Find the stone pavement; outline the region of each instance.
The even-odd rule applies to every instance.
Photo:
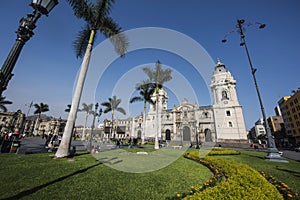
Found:
[[[43,153],[48,152],[49,149],[45,147],[45,145],[46,139],[42,139],[41,137],[26,137],[20,140],[21,144],[21,145],[17,153],[20,154],[24,154],[39,153]],[[71,145],[76,147],[76,150],[84,150],[86,149],[84,145],[83,145],[81,141],[73,141],[73,139]],[[54,152],[57,148],[57,144],[56,147],[54,148]]]
[[[42,137],[26,137],[20,140],[21,144],[21,145],[17,153],[20,154],[42,153],[48,152],[49,149],[45,147],[45,144],[46,140],[41,138]],[[298,161],[300,161],[300,152],[291,151],[287,150],[279,150],[283,152],[283,157],[291,159]],[[86,146],[79,140],[72,140],[71,145],[75,147],[77,151],[78,150],[86,150]],[[105,150],[114,149],[116,148],[116,146],[111,144],[102,144],[101,146],[100,144],[101,150],[101,151]],[[248,150],[252,150],[254,149],[236,148],[237,150],[241,149]],[[128,148],[126,145],[126,147],[121,145],[121,148]],[[97,146],[97,144],[93,142],[93,146]],[[57,150],[57,144],[54,150],[54,151]],[[266,151],[266,149],[262,150],[257,150],[260,151]],[[146,146],[143,148],[147,148]],[[152,147],[147,147],[150,148]]]

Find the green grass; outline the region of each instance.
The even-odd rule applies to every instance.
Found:
[[[121,199],[165,199],[172,196],[177,192],[187,192],[191,185],[202,183],[210,177],[211,173],[208,169],[194,162],[181,157],[170,165],[162,169],[147,173],[128,173],[115,170],[108,166],[97,161],[92,155],[83,153],[75,157],[75,162],[69,159],[63,160],[55,160],[51,159],[50,154],[30,154],[26,155],[6,154],[0,154],[0,172],[1,182],[0,199],[6,198],[15,199]]]
[[[75,158],[75,162],[69,159],[63,160],[55,160],[51,159],[50,154],[29,154],[25,155],[7,154],[0,154],[0,172],[1,182],[0,199],[8,198],[9,199],[95,199],[164,199],[174,196],[175,192],[183,193],[188,192],[191,186],[203,183],[210,178],[211,172],[205,167],[193,161],[186,159],[181,156],[173,163],[162,169],[147,173],[128,173],[116,170],[109,166],[107,163],[103,164],[98,161],[92,155],[81,152]],[[299,162],[289,160],[289,163],[270,162],[263,159],[266,153],[253,151],[241,151],[241,155],[214,156],[223,159],[232,160],[246,164],[255,169],[260,170],[284,182],[290,186],[294,192],[300,193],[300,168]],[[141,157],[133,154],[141,149],[135,150],[127,149],[131,152],[121,152],[124,157],[122,159],[136,158],[153,159],[161,152],[149,150],[149,155],[141,155]],[[140,151],[147,151],[143,149]]]
[[[275,177],[275,178],[284,182],[295,192],[299,194],[300,194],[300,162],[288,159],[289,163],[274,162],[270,161],[264,160],[264,158],[267,154],[265,152],[251,151],[241,151],[241,155],[229,156],[217,156],[215,157],[223,158],[229,160],[233,160],[242,163],[246,164],[255,169],[263,171],[267,174]]]

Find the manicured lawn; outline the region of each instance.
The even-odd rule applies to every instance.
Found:
[[[136,152],[142,151],[137,149],[126,149],[126,151],[117,150],[116,152],[111,151],[103,154],[98,158],[82,151],[75,157],[75,161],[71,159],[59,160],[53,160],[50,154],[29,154],[25,155],[7,154],[0,154],[0,172],[1,182],[0,199],[109,199],[165,199],[169,197],[174,197],[175,192],[183,193],[188,192],[191,186],[200,185],[210,178],[211,173],[207,168],[196,162],[186,159],[181,156],[173,163],[161,169],[146,173],[129,173],[114,169],[112,165],[118,165],[122,166],[134,161],[134,166],[142,166],[141,162],[147,163],[149,159],[154,165],[163,160],[165,155],[172,156],[177,156],[169,152],[142,149],[150,155],[136,155]],[[240,155],[215,156],[215,157],[228,160],[232,160],[246,164],[255,169],[260,170],[284,182],[290,186],[294,192],[300,193],[300,163],[292,160],[288,163],[269,162],[263,159],[266,153],[254,151],[241,151]],[[120,156],[116,160],[115,155]],[[161,156],[161,160],[157,157]],[[98,159],[102,161],[102,163],[97,160]]]
[[[190,160],[181,157],[170,165],[159,170],[147,173],[128,173],[116,170],[96,160],[92,155],[81,152],[80,155],[75,157],[75,162],[69,159],[63,160],[55,160],[51,159],[50,154],[30,154],[26,155],[6,154],[0,154],[0,172],[1,182],[0,199],[6,198],[15,199],[98,199],[165,199],[168,197],[174,196],[175,192],[187,192],[190,186],[202,183],[211,176],[211,172],[206,168]]]
[[[246,164],[255,169],[258,170],[264,171],[266,174],[274,176],[275,178],[284,182],[295,192],[299,194],[300,194],[300,162],[289,160],[288,159],[289,163],[273,162],[268,161],[264,160],[264,158],[267,154],[263,152],[253,151],[241,151],[241,155],[227,156],[218,156],[218,158],[223,158],[228,160],[232,160]]]

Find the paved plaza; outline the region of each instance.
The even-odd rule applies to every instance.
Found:
[[[18,154],[22,154],[41,153],[45,153],[49,151],[49,148],[46,148],[45,145],[46,139],[44,139],[40,137],[26,137],[20,140],[22,144],[17,152]],[[300,152],[298,152],[287,150],[279,150],[284,153],[281,155],[286,158],[292,159],[298,161],[300,161]],[[77,151],[78,150],[86,150],[86,146],[85,145],[82,141],[78,140],[72,140],[72,141],[71,145],[75,147]],[[106,144],[108,145],[101,145],[102,150],[116,149],[116,146],[111,144]],[[57,144],[54,150],[54,152],[57,148]],[[249,148],[245,150],[252,150]],[[261,151],[266,151],[264,150],[258,150]],[[94,142],[93,145],[95,146]]]

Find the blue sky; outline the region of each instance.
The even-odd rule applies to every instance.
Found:
[[[225,34],[234,29],[237,19],[244,19],[248,22],[262,22],[267,24],[266,28],[261,30],[254,26],[249,27],[245,33],[248,46],[254,67],[258,68],[256,75],[267,115],[274,115],[274,108],[281,97],[300,87],[298,59],[300,54],[298,47],[300,43],[299,34],[300,4],[299,0],[289,0],[285,1],[277,0],[262,0],[258,1],[232,0],[225,1],[217,0],[191,0],[187,1],[171,0],[132,0],[128,1],[116,1],[111,15],[124,31],[128,31],[146,27],[155,27],[177,32],[190,38],[202,46],[216,64],[219,57],[237,81],[237,91],[240,103],[243,107],[244,116],[247,129],[260,117],[261,113],[255,89],[244,48],[239,46],[239,35],[235,32],[227,37],[228,41],[225,45],[221,41]],[[48,16],[42,16],[37,23],[37,27],[34,31],[35,35],[26,43],[14,69],[14,75],[4,95],[15,104],[8,106],[9,111],[20,109],[26,114],[28,110],[26,104],[43,102],[49,104],[50,110],[47,114],[57,117],[68,118],[64,110],[71,101],[74,83],[82,60],[76,58],[71,44],[85,22],[74,17],[72,10],[66,1],[60,1]],[[179,75],[185,82],[187,79],[197,98],[190,97],[193,104],[196,100],[199,105],[210,105],[211,101],[206,83],[188,61],[171,52],[158,49],[146,48],[130,52],[123,58],[114,60],[102,75],[94,92],[96,101],[100,103],[107,100],[110,95],[123,96],[118,94],[118,88],[124,81],[129,80],[144,79],[133,73],[140,70],[144,66],[152,66],[159,59],[165,67],[171,67],[175,75]],[[31,12],[30,1],[8,0],[1,0],[0,5],[0,15],[2,22],[0,29],[1,34],[0,43],[0,62],[3,63],[15,40],[19,20]],[[126,98],[121,106],[128,108],[128,115],[134,115],[142,111],[141,104],[128,105]],[[178,91],[170,83],[169,108],[183,99],[176,99]],[[103,46],[104,38],[99,34],[94,47]],[[106,58],[111,52],[105,52],[101,54],[93,54],[96,59]],[[131,90],[125,91],[131,95],[134,95],[133,86]],[[109,118],[109,115],[103,115],[100,119]],[[189,53],[197,56],[197,51]],[[174,40],[175,48],[178,41]],[[213,69],[209,65],[208,70]],[[34,109],[30,111],[31,115]]]

